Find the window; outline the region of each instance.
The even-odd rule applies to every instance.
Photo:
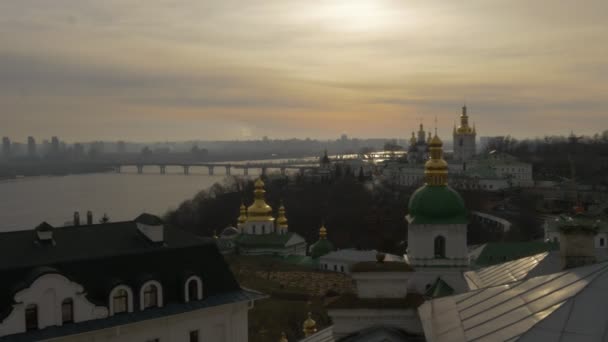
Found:
[[[328,264],[324,264],[324,269],[327,270],[328,268]]]
[[[194,330],[189,332],[189,342],[199,342],[199,332],[198,330]]]
[[[437,236],[434,241],[434,253],[436,258],[445,258],[445,254],[446,242],[444,237],[442,236]]]
[[[342,273],[343,271],[344,273],[344,266],[341,266],[340,268]]]
[[[600,247],[604,247],[605,245],[605,240],[604,238],[600,238],[599,241],[599,243]]]
[[[252,227],[252,233],[255,234],[256,234],[256,227],[254,224]]]
[[[262,234],[265,234],[265,227],[266,226],[262,225]]]
[[[124,313],[128,311],[129,294],[128,294],[127,290],[123,289],[118,289],[112,298],[113,308],[113,313],[115,314]]]
[[[73,299],[69,298],[66,298],[62,303],[62,322],[63,324],[72,323],[74,322],[74,318]]]
[[[334,264],[333,267],[334,271],[337,271],[337,265]]]
[[[186,280],[185,285],[185,301],[187,302],[193,300],[199,300],[203,298],[202,287],[202,283],[201,279],[197,276],[193,275]]]
[[[26,331],[38,330],[38,309],[36,304],[31,304],[26,307],[25,315],[26,327]]]
[[[156,285],[152,284],[149,284],[144,290],[144,305],[143,307],[144,309],[156,307],[158,306],[158,289]]]

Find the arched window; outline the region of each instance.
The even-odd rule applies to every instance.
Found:
[[[262,225],[262,234],[265,234],[265,227],[266,226]]]
[[[252,233],[255,234],[256,234],[256,227],[254,224],[252,227]]]
[[[38,330],[38,308],[36,304],[30,304],[26,307],[25,314],[25,319],[26,331]]]
[[[74,303],[72,298],[66,298],[62,303],[62,322],[63,324],[72,323],[74,322]]]
[[[113,289],[110,295],[110,315],[131,312],[133,311],[133,296],[132,292],[130,288],[124,285],[120,285]]]
[[[203,297],[203,291],[202,280],[197,276],[191,276],[186,280],[185,285],[185,301],[188,302],[192,300],[201,300]]]
[[[605,245],[605,240],[603,237],[599,239],[599,243],[600,247],[604,247]]]
[[[140,294],[140,307],[142,311],[149,308],[162,307],[162,288],[160,283],[156,281],[148,281],[141,287]]]
[[[446,254],[445,255],[446,243],[445,238],[442,236],[437,236],[434,241],[434,252],[435,258],[445,258]]]

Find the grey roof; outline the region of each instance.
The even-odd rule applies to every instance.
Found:
[[[345,249],[335,251],[320,257],[324,259],[329,259],[342,261],[347,262],[357,262],[376,261],[376,256],[379,252],[375,250],[367,250]],[[387,253],[384,261],[389,262],[404,262],[403,258],[396,255],[388,254]]]
[[[527,341],[605,341],[604,337],[608,332],[608,263],[600,263],[589,266],[582,267],[499,286],[491,287],[429,301],[418,309],[427,340],[435,341],[513,341],[521,339]]]
[[[144,212],[135,219],[135,223],[136,222],[148,225],[154,226],[163,224],[163,221],[157,216],[151,214],[145,213]]]
[[[470,289],[476,289],[500,285],[522,280],[536,276],[544,275],[558,272],[562,269],[560,256],[559,252],[546,252],[508,262],[487,267],[472,271],[465,272],[464,277]]]
[[[337,342],[412,342],[425,341],[424,337],[410,334],[394,327],[376,326],[364,329],[342,338]]]
[[[0,342],[19,342],[44,340],[93,331],[153,319],[170,316],[201,309],[239,302],[257,300],[267,297],[257,292],[242,289],[240,290],[218,294],[199,301],[193,301],[186,303],[170,303],[160,308],[149,309],[128,314],[112,316],[108,318],[89,321],[61,326],[55,326],[30,332],[0,337]]]

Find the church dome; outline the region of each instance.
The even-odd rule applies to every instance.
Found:
[[[334,250],[334,246],[327,238],[327,230],[323,225],[319,231],[319,240],[311,246],[310,250],[311,258],[316,259],[324,255],[328,254]]]
[[[464,201],[460,195],[455,190],[448,186],[448,164],[443,158],[443,144],[436,132],[429,145],[430,157],[425,166],[425,185],[420,188],[410,197],[408,221],[415,224],[460,224],[467,223],[467,213]]]
[[[254,201],[252,205],[247,209],[248,220],[252,221],[271,220],[275,220],[272,216],[272,208],[265,201],[265,192],[264,188],[265,184],[259,177],[254,184],[255,188],[254,193]]]
[[[442,223],[467,223],[467,212],[464,201],[460,195],[455,190],[448,186],[435,186],[425,185],[420,188],[410,197],[409,206],[409,216],[413,219],[413,223],[421,224]]]

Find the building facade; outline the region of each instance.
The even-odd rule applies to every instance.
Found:
[[[264,297],[258,293],[241,289],[212,240],[199,238],[183,231],[165,225],[158,217],[143,214],[133,221],[54,228],[45,222],[35,229],[0,234],[0,279],[0,341],[178,341],[191,342],[207,340],[220,341],[248,341],[247,315],[255,300]]]

